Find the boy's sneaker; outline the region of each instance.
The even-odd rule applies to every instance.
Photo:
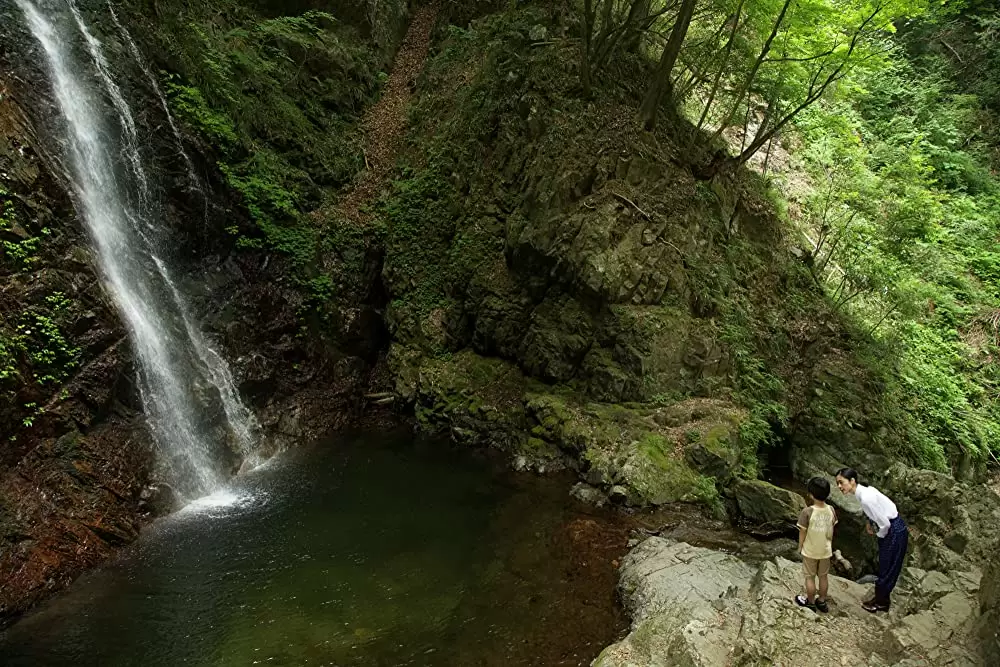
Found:
[[[815,602],[815,607],[819,612],[824,613],[829,613],[829,608],[828,604],[826,600],[821,600],[823,601],[817,599]]]
[[[811,609],[814,608],[814,604],[805,596],[800,594],[795,597],[794,600],[798,606],[809,608]]]

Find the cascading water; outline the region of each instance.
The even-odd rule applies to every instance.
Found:
[[[145,62],[136,44],[129,33],[119,20],[113,6],[108,2],[108,11],[114,23],[129,49],[130,53],[139,65],[145,77],[156,96],[165,114],[179,153],[185,164],[188,178],[194,188],[205,197],[195,170],[193,162],[185,150],[183,144],[179,130],[170,111],[165,97],[155,77]]]
[[[98,42],[72,0],[52,1],[43,9],[38,0],[15,0],[45,54],[55,99],[65,122],[65,143],[77,208],[89,231],[102,277],[127,326],[138,363],[141,394],[149,423],[175,488],[190,499],[215,489],[239,461],[253,456],[259,429],[250,411],[241,403],[227,364],[200,331],[168,269],[167,261],[159,249],[164,248],[162,214],[144,164],[136,122]]]

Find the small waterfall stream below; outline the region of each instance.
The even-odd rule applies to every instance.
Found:
[[[560,476],[541,478],[512,472],[495,460],[441,442],[413,440],[409,434],[357,434],[283,454],[231,483],[229,487],[153,524],[118,561],[84,576],[67,591],[0,635],[0,661],[7,667],[156,666],[341,665],[387,666],[402,665],[586,665],[626,627],[624,615],[615,602],[613,560],[624,554],[627,531],[613,514],[583,505],[567,496],[569,480]]]
[[[242,403],[227,364],[200,329],[170,269],[170,245],[159,197],[144,156],[137,123],[100,45],[73,0],[15,0],[44,56],[61,122],[65,156],[78,211],[88,230],[99,272],[127,327],[136,356],[142,400],[167,478],[186,499],[197,498],[219,487],[242,461],[253,458],[259,430],[252,414]],[[140,56],[132,40],[109,7],[113,21],[134,58]],[[177,129],[165,106],[171,128]]]

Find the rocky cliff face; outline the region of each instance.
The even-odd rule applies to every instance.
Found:
[[[140,522],[141,493],[151,468],[149,441],[138,419],[129,345],[113,306],[100,286],[72,204],[21,102],[23,85],[11,71],[9,62],[0,61],[0,293],[0,433],[0,570],[5,578],[0,597],[0,620],[21,611],[83,569],[97,563],[136,536]]]
[[[981,616],[978,628],[978,637],[981,642],[981,657],[986,665],[1000,664],[1000,556],[998,551],[994,551],[993,559],[984,573],[982,586],[980,592]]]
[[[112,302],[101,287],[82,226],[75,214],[53,131],[47,80],[14,3],[0,3],[0,393],[0,578],[0,625],[134,539],[145,519],[172,508],[172,495],[158,483],[153,447],[140,412],[129,343]],[[320,312],[288,253],[238,239],[257,230],[250,200],[219,170],[220,150],[180,118],[173,132],[164,105],[177,103],[169,88],[171,76],[197,76],[183,66],[210,67],[208,45],[199,47],[196,60],[179,63],[158,39],[182,40],[182,34],[151,32],[147,20],[168,9],[162,1],[147,7],[118,8],[119,29],[103,3],[79,3],[97,35],[148,141],[143,150],[164,208],[163,224],[174,245],[170,255],[198,317],[226,354],[243,393],[258,413],[274,450],[340,426],[352,416],[383,342],[377,283],[382,253],[363,238],[350,235],[315,261],[338,278],[336,297]],[[343,17],[359,35],[354,45],[359,55],[384,65],[394,52],[406,12],[402,2],[372,2]],[[288,109],[311,108],[314,90],[286,87],[269,98]],[[241,17],[284,16],[279,8],[233,3]],[[309,80],[311,86],[327,86],[340,74],[324,72]],[[313,116],[308,122],[321,131],[331,121]],[[272,43],[263,56],[284,62]],[[351,117],[329,112],[345,128]],[[267,139],[250,135],[245,140],[266,143]]]
[[[690,127],[642,133],[633,120],[643,80],[636,63],[620,62],[621,72],[591,101],[581,100],[575,87],[576,52],[563,37],[572,33],[572,19],[532,9],[487,17],[444,37],[424,75],[402,176],[379,210],[386,243],[384,278],[390,300],[386,316],[393,342],[389,358],[399,399],[412,405],[422,426],[465,440],[505,447],[518,465],[540,469],[569,465],[602,494],[636,506],[694,499],[716,508],[739,503],[730,490],[736,478],[759,478],[773,449],[804,448],[818,442],[843,442],[866,455],[857,465],[906,457],[905,429],[882,407],[880,373],[862,353],[871,342],[856,336],[813,284],[760,180],[751,172],[708,183],[692,176]]]

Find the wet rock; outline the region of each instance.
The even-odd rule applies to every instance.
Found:
[[[609,497],[611,501],[617,504],[623,504],[628,501],[629,495],[628,489],[621,485],[613,485],[610,490]]]
[[[969,626],[975,616],[974,599],[956,590],[925,606],[887,615],[871,615],[859,605],[869,594],[868,588],[831,576],[829,601],[832,611],[824,616],[795,605],[791,598],[801,591],[801,566],[779,557],[753,567],[737,557],[653,536],[635,547],[621,563],[619,593],[632,619],[631,632],[624,640],[605,649],[593,664],[598,667],[649,667],[671,665],[711,666],[732,664],[749,665],[765,664],[805,667],[821,663],[835,665],[976,665],[967,647]]]
[[[163,481],[145,487],[140,494],[139,509],[153,517],[163,516],[177,510],[181,507],[181,498],[171,486]]]
[[[611,478],[606,470],[600,469],[589,469],[584,475],[584,481],[588,484],[596,487],[607,486],[611,484]]]
[[[729,488],[741,514],[748,522],[747,527],[752,533],[764,536],[782,534],[794,530],[800,512],[806,506],[803,498],[793,492],[783,489],[761,480],[739,480]]]
[[[607,503],[608,499],[607,495],[602,492],[598,489],[584,483],[578,483],[570,490],[570,495],[582,502],[599,507]]]

